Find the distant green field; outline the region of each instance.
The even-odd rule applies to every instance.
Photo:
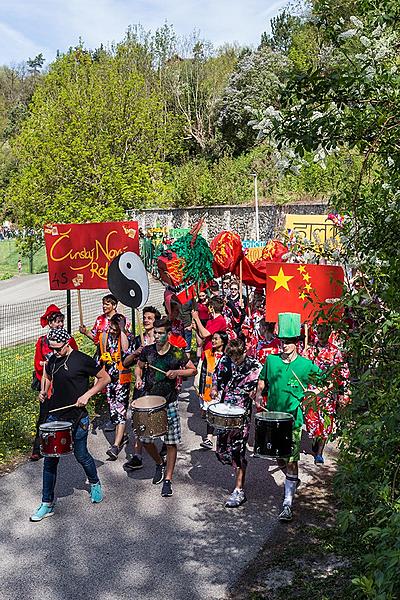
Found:
[[[0,277],[4,278],[5,275],[9,274],[10,276],[18,274],[18,259],[20,255],[22,262],[22,273],[26,274],[30,274],[29,259],[30,258],[21,256],[16,246],[16,242],[13,238],[12,240],[0,240]],[[47,262],[45,248],[43,247],[33,256],[33,273],[41,273],[47,271]]]

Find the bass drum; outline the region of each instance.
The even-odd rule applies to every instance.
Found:
[[[162,436],[166,434],[168,429],[168,423],[166,405],[166,401],[164,397],[148,395],[134,400],[131,405],[132,409],[132,427],[135,434],[139,437],[153,438]]]
[[[254,457],[265,458],[283,458],[288,457],[292,454],[293,443],[292,439],[293,423],[294,420],[292,415],[288,413],[268,411],[267,412],[259,413],[255,416],[255,430]]]

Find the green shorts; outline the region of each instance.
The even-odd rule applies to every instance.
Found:
[[[294,428],[292,433],[293,447],[291,455],[288,457],[286,457],[283,459],[287,462],[296,462],[300,460],[300,450],[302,434],[302,429],[301,427],[299,428]]]

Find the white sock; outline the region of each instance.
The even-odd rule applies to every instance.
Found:
[[[291,507],[292,505],[297,486],[298,479],[297,477],[289,476],[287,474],[285,481],[285,495],[283,505],[289,506]]]

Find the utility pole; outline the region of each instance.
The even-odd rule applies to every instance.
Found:
[[[259,230],[259,216],[258,195],[258,185],[257,174],[255,173],[250,174],[253,176],[254,180],[254,187],[255,209],[256,231],[256,241],[259,241],[260,237]]]

